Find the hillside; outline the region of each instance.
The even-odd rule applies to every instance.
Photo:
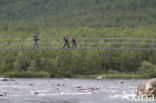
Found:
[[[62,38],[67,33],[69,33],[69,38],[76,36],[78,41],[80,37],[85,37],[98,38],[102,37],[125,38],[156,38],[156,0],[0,0],[0,39],[6,38],[13,39],[27,39],[32,40],[32,34],[35,32],[39,32],[39,39],[47,38]],[[22,50],[16,51],[0,51],[0,75],[3,75],[11,77],[75,77],[83,75],[87,76],[96,74],[100,74],[109,75],[108,77],[136,78],[147,78],[156,77],[156,51],[122,50],[63,50],[30,50],[26,51]],[[6,42],[4,45],[0,45],[3,48],[12,46],[14,47],[14,43],[4,41]],[[64,45],[62,43],[60,46],[56,45],[51,45],[54,47],[61,47]],[[142,46],[146,41],[142,41]],[[39,46],[41,47],[40,42],[39,40]],[[33,45],[30,44],[30,49]],[[96,40],[97,43],[101,41]],[[78,49],[80,46],[78,43]],[[153,44],[155,48],[156,44]],[[95,44],[94,47],[98,47]]]
[[[100,28],[125,27],[125,26],[129,27],[134,28],[138,27],[142,25],[155,25],[156,23],[156,1],[154,0],[0,0],[0,24],[1,22],[0,30],[5,30],[7,31],[9,29],[19,31],[36,31],[48,29],[53,28],[53,29],[58,28],[75,28],[79,27]]]

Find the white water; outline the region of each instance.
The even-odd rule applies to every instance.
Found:
[[[140,102],[136,101],[127,100],[124,96],[123,92],[127,93],[128,96],[131,96],[132,90],[136,95],[136,91],[138,84],[142,82],[144,80],[124,80],[106,79],[102,80],[82,79],[15,79],[15,81],[0,81],[0,94],[4,96],[0,96],[0,103],[145,103],[144,101]],[[151,103],[156,103],[154,102],[148,102]],[[124,82],[123,84],[120,82]]]

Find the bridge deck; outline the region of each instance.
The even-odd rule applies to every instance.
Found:
[[[42,39],[38,41],[39,48],[32,48],[34,44],[33,40],[31,39],[0,39],[0,50],[86,50],[86,49],[90,50],[99,49],[104,50],[102,49],[111,50],[147,50],[156,50],[156,39],[150,38],[78,38],[77,43],[78,48],[67,48],[63,49],[64,41],[61,39],[56,38],[50,39],[52,38],[48,38],[46,39]],[[70,46],[72,46],[72,42],[70,42]]]

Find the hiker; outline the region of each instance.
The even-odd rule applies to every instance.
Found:
[[[76,38],[75,35],[72,39],[73,44],[72,47],[73,49],[74,47],[77,48],[76,42]]]
[[[65,43],[63,47],[64,48],[65,48],[67,44],[69,49],[70,48],[68,36],[68,34],[64,36],[64,39]]]
[[[38,33],[37,33],[33,35],[34,44],[33,48],[37,47],[38,48],[39,48],[38,44],[38,40],[40,40],[38,37]]]

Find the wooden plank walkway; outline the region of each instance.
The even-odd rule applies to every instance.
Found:
[[[34,44],[33,40],[31,39],[0,39],[0,50],[97,50],[95,49],[104,50],[156,50],[156,39],[152,38],[77,38],[77,44],[78,48],[62,48],[64,44],[64,42],[62,39],[56,38],[45,38],[47,39],[42,39],[38,41],[39,48],[32,48]],[[70,46],[72,46],[72,42],[70,40]]]

